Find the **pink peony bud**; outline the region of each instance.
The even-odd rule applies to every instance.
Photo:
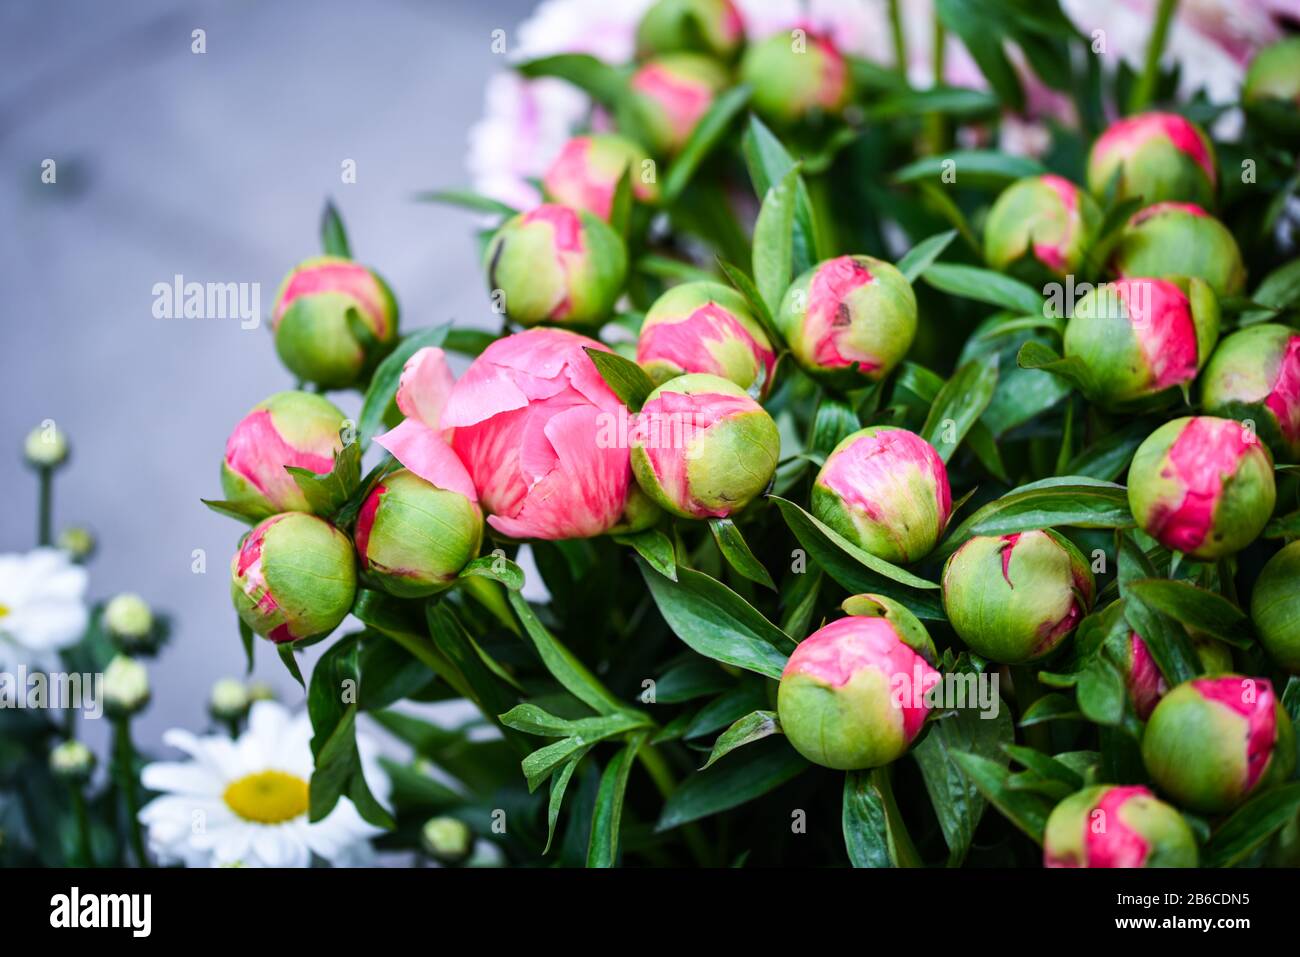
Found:
[[[1300,136],[1300,37],[1291,36],[1259,51],[1249,65],[1243,84],[1242,100],[1253,127],[1260,125],[1289,138]]]
[[[1175,396],[1173,389],[1189,385],[1207,361],[1219,332],[1218,304],[1206,284],[1193,279],[1190,297],[1174,283],[1159,279],[1138,278],[1103,284],[1085,294],[1075,306],[1064,335],[1064,355],[1078,359],[1085,368],[1084,392],[1090,400],[1109,409],[1122,410],[1165,404]]]
[[[781,445],[777,428],[770,415],[740,387],[715,375],[692,374],[676,377],[653,391],[643,406],[632,439],[631,463],[638,485],[656,504],[683,518],[725,517],[739,511],[766,489],[775,473]]]
[[[1049,815],[1044,837],[1044,866],[1059,868],[1136,868],[1195,867],[1199,858],[1193,832],[1180,813],[1173,807],[1157,799],[1147,787],[1102,785],[1084,789],[1062,800]]]
[[[1257,432],[1281,462],[1300,462],[1300,333],[1290,327],[1272,324],[1259,324],[1242,329],[1226,337],[1213,354],[1202,378],[1202,401],[1206,411],[1215,415],[1253,421]]]
[[[918,561],[933,549],[943,533],[951,513],[951,493],[945,465],[931,444],[906,429],[875,425],[852,434],[841,441],[826,460],[813,485],[811,500],[812,514],[867,552],[897,564]]]
[[[770,390],[777,355],[763,328],[752,315],[744,297],[729,287],[715,282],[685,282],[665,292],[648,311],[642,324],[637,345],[637,361],[657,385],[684,373],[706,373],[723,377],[744,389],[758,392],[760,397]]]
[[[711,106],[714,99],[728,84],[727,72],[713,60],[695,54],[679,53],[663,56],[649,61],[637,70],[630,80],[633,106],[651,148],[658,154],[673,155],[683,147],[698,123]]]
[[[543,185],[549,199],[577,210],[588,212],[605,222],[609,221],[616,191],[621,181],[630,173],[633,196],[642,203],[653,204],[658,201],[659,193],[655,167],[644,150],[635,143],[623,137],[611,134],[591,134],[572,138],[565,145],[544,176]]]
[[[741,64],[741,79],[753,88],[752,106],[763,118],[778,126],[788,126],[819,114],[836,115],[849,103],[852,95],[851,75],[846,60],[829,36],[801,29],[783,31],[750,46]]]
[[[354,549],[348,538],[324,520],[298,511],[269,517],[247,533],[231,562],[231,596],[238,615],[253,631],[278,643],[326,635],[338,626],[351,610],[356,588]]]
[[[985,226],[985,258],[991,267],[1000,271],[1010,270],[1036,280],[1044,275],[1061,278],[1077,272],[1101,222],[1101,213],[1093,199],[1072,182],[1055,174],[1020,179],[1004,191],[991,208]]]
[[[1245,285],[1246,271],[1235,239],[1226,227],[1200,207],[1192,203],[1161,202],[1140,210],[1129,220],[1111,256],[1111,267],[1120,276],[1175,278],[1196,277],[1205,280],[1219,297],[1238,295]]]
[[[1138,447],[1128,471],[1128,494],[1130,506],[1138,525],[1167,548],[1206,562],[1236,553],[1251,543],[1261,532],[1272,513],[1276,497],[1272,459],[1263,443],[1251,432],[1232,420],[1203,416],[1176,419],[1158,428]]]
[[[925,695],[941,678],[930,662],[935,660],[934,647],[927,632],[903,606],[879,596],[866,596],[886,612],[879,616],[850,615],[822,627],[799,644],[784,667],[778,691],[778,710],[782,729],[793,747],[808,760],[831,769],[849,770],[879,767],[900,758],[920,733],[929,711]]]
[[[394,341],[397,334],[397,307],[391,291],[377,274],[352,260],[327,256],[307,260],[293,269],[284,280],[277,295],[272,320],[277,352],[288,369],[300,378],[330,388],[343,388],[354,384],[367,365],[369,349],[348,321],[348,311],[356,311],[371,338],[382,347]]]
[[[729,60],[737,51],[745,39],[744,22],[732,0],[657,0],[643,16],[637,28],[636,45],[638,55],[642,57],[681,52],[698,52]]]
[[[562,329],[533,329],[500,339],[488,346],[453,387],[441,417],[440,427],[452,430],[452,447],[466,467],[493,529],[512,538],[562,539],[591,537],[609,532],[623,520],[632,486],[627,437],[619,431],[628,427],[628,412],[597,371],[583,347],[609,351],[605,345]]]
[[[1125,683],[1138,717],[1143,720],[1147,719],[1160,699],[1168,691],[1168,686],[1145,642],[1136,632],[1131,632],[1127,648],[1128,655],[1125,671]]]
[[[824,261],[800,276],[785,293],[775,321],[801,368],[836,388],[850,389],[883,379],[906,354],[917,332],[917,303],[910,283],[893,265],[860,254]]]
[[[1217,168],[1213,147],[1207,135],[1194,123],[1176,114],[1152,112],[1129,117],[1113,123],[1096,141],[1089,156],[1087,177],[1089,188],[1097,197],[1103,195],[1116,171],[1120,170],[1117,197],[1121,199],[1140,197],[1149,204],[1165,201],[1192,202],[1204,207],[1212,206],[1217,182]]]
[[[608,319],[626,279],[627,259],[623,241],[611,227],[593,215],[560,205],[545,204],[511,218],[496,232],[484,253],[489,286],[508,318],[527,326],[543,322],[588,325]]]
[[[235,427],[228,439],[222,469],[222,486],[227,500],[246,506],[259,518],[287,511],[311,511],[308,502],[286,466],[305,468],[319,474],[329,473],[333,466],[333,455],[343,447],[340,432],[346,423],[342,412],[322,396],[298,391],[278,392],[255,406]]]
[[[1142,740],[1142,754],[1147,770],[1159,788],[1189,809],[1212,814],[1228,811],[1253,792],[1289,778],[1296,764],[1294,728],[1267,679],[1229,675],[1194,679],[1177,686],[1160,701],[1149,719]]]

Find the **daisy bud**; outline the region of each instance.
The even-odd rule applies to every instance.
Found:
[[[543,322],[582,325],[600,322],[609,316],[622,289],[628,267],[623,242],[607,224],[591,214],[560,205],[546,204],[512,218],[500,228],[488,246],[485,259],[490,288],[509,318],[528,327]]]
[[[657,386],[684,373],[706,373],[727,379],[744,389],[766,395],[770,388],[777,355],[760,323],[754,318],[744,297],[730,287],[717,283],[701,281],[681,284],[668,290],[651,307],[642,323],[637,346],[636,360]]]
[[[766,489],[775,473],[781,443],[772,417],[740,387],[721,377],[704,374],[690,374],[674,379],[652,391],[643,407],[631,439],[631,465],[638,485],[656,504],[683,518],[727,517],[739,511]]]
[[[1300,540],[1285,546],[1267,562],[1256,581],[1251,598],[1251,615],[1263,647],[1279,665],[1290,673],[1300,674]]]
[[[149,644],[154,628],[154,619],[150,606],[139,596],[132,593],[123,593],[112,598],[103,609],[103,623],[110,635],[126,650],[134,650],[140,646]]]
[[[931,444],[908,430],[887,426],[873,426],[854,433],[842,440],[827,458],[816,479],[810,496],[813,515],[867,552],[889,561],[904,564],[920,560],[936,546],[951,515],[951,492],[944,463]]]
[[[340,433],[346,421],[342,412],[330,401],[319,395],[301,391],[285,391],[274,394],[254,407],[235,427],[227,441],[222,467],[222,486],[226,499],[245,507],[259,518],[287,511],[311,511],[307,499],[286,466],[305,468],[318,474],[327,474],[332,470],[335,453],[343,448]]]
[[[636,46],[638,56],[643,57],[682,52],[697,52],[728,60],[732,58],[744,41],[744,23],[732,0],[657,0],[643,16],[637,29]]]
[[[248,713],[251,702],[248,688],[239,679],[223,678],[214,683],[209,696],[208,709],[214,719],[227,722],[240,720]]]
[[[92,558],[97,549],[97,541],[93,533],[87,528],[83,526],[72,526],[62,530],[58,536],[57,542],[58,548],[67,553],[74,562],[84,564]]]
[[[275,690],[269,684],[259,681],[254,681],[248,687],[248,694],[250,705],[259,701],[277,701],[277,696]]]
[[[1011,271],[1035,280],[1045,275],[1062,278],[1079,271],[1085,254],[1100,224],[1101,214],[1093,198],[1070,181],[1054,174],[1021,179],[1002,192],[989,212],[985,227],[985,258],[991,268],[1001,271]]]
[[[1300,37],[1293,36],[1260,50],[1251,62],[1246,72],[1241,100],[1252,120],[1274,128],[1280,133],[1292,136],[1300,133],[1300,119],[1297,115],[1297,109],[1300,105]]]
[[[977,536],[966,542],[946,561],[941,580],[943,605],[954,630],[973,651],[996,662],[1013,665],[1042,658],[1060,646],[1090,609],[1095,596],[1095,582],[1085,558],[1072,543],[1051,529],[998,536]]]
[[[652,150],[658,154],[674,155],[683,147],[698,123],[711,106],[715,97],[728,85],[727,73],[718,63],[706,57],[685,53],[675,53],[656,58],[642,65],[631,78],[632,103]]]
[[[352,608],[356,587],[355,559],[352,544],[345,535],[320,518],[305,513],[291,512],[269,517],[247,533],[231,562],[231,598],[241,619],[256,633],[279,643],[327,634],[340,624]]]
[[[1169,549],[1202,561],[1211,561],[1241,551],[1261,533],[1273,511],[1276,496],[1271,455],[1255,435],[1235,421],[1206,416],[1180,418],[1161,426],[1138,447],[1128,472],[1128,499],[1137,525]]]
[[[1202,403],[1207,413],[1254,422],[1256,431],[1280,461],[1293,462],[1300,460],[1300,333],[1290,327],[1272,324],[1258,324],[1241,329],[1226,337],[1211,357],[1201,381]]]
[[[1267,679],[1229,675],[1194,679],[1177,686],[1160,701],[1147,723],[1142,742],[1142,755],[1148,772],[1158,787],[1183,806],[1198,812],[1214,814],[1228,811],[1253,792],[1289,778],[1296,763],[1294,727]]]
[[[1163,404],[1173,397],[1172,388],[1189,386],[1208,359],[1218,335],[1219,317],[1217,302],[1207,285],[1193,279],[1190,296],[1171,281],[1138,277],[1102,284],[1087,292],[1075,306],[1064,335],[1064,354],[1079,360],[1085,368],[1083,388],[1089,400],[1112,410],[1130,410]]]
[[[1194,123],[1176,114],[1151,112],[1125,118],[1112,124],[1093,145],[1088,162],[1087,179],[1089,188],[1094,195],[1103,196],[1114,174],[1119,170],[1117,199],[1141,197],[1147,204],[1172,201],[1192,202],[1204,207],[1212,205],[1217,182],[1217,168],[1213,146],[1204,131]]]
[[[459,491],[437,487],[403,468],[384,477],[368,496],[358,515],[354,535],[362,569],[370,574],[387,592],[400,597],[423,597],[448,588],[462,568],[478,554],[483,532],[483,516],[476,501]]]
[[[1111,266],[1120,277],[1200,278],[1207,282],[1218,297],[1238,295],[1245,286],[1246,272],[1238,246],[1230,231],[1218,220],[1196,204],[1181,202],[1162,202],[1144,208],[1130,218],[1113,252]]]
[[[77,740],[68,740],[60,743],[51,750],[49,758],[50,770],[54,776],[73,784],[84,784],[91,776],[96,764],[96,756],[85,744]]]
[[[880,617],[851,615],[826,625],[803,640],[790,657],[782,673],[778,691],[778,711],[782,729],[793,747],[811,762],[840,771],[881,767],[901,757],[920,733],[929,712],[924,695],[941,677],[929,662],[935,660],[934,646],[925,630],[903,606],[875,596],[870,596],[888,612]]]
[[[830,37],[800,29],[783,31],[752,45],[747,51],[741,63],[740,74],[742,82],[749,84],[753,91],[751,105],[760,116],[777,126],[787,126],[821,115],[838,115],[852,98],[851,76],[846,61]]]
[[[329,388],[344,388],[355,384],[374,354],[396,341],[398,312],[394,297],[384,281],[370,269],[343,257],[325,256],[303,261],[288,274],[278,291],[272,317],[277,352],[287,368],[299,378]],[[347,319],[350,312],[361,322],[362,332]]]
[[[429,819],[421,828],[421,844],[426,853],[440,863],[449,866],[453,866],[464,863],[471,856],[475,840],[473,832],[464,822],[450,816],[440,816]]]
[[[806,371],[837,389],[852,389],[883,379],[908,352],[917,329],[917,304],[910,282],[892,265],[870,257],[858,255],[826,260],[800,276],[786,292],[775,320],[796,361]]]
[[[137,659],[120,654],[111,660],[104,673],[103,684],[103,693],[106,712],[115,717],[124,717],[132,715],[143,709],[150,699],[150,689],[147,669]]]
[[[30,466],[37,469],[54,469],[66,462],[69,454],[69,446],[65,433],[50,421],[30,431],[24,443],[24,456]]]
[[[604,221],[609,222],[615,194],[622,180],[630,171],[632,192],[637,201],[651,205],[658,201],[659,188],[654,168],[646,152],[631,140],[612,134],[590,134],[572,138],[565,145],[544,176],[543,185],[548,199],[580,211],[585,211]]]
[[[1048,818],[1043,842],[1045,867],[1062,868],[1149,868],[1197,866],[1198,852],[1194,834],[1180,813],[1173,807],[1159,800],[1145,786],[1100,785],[1079,791],[1058,803]]]

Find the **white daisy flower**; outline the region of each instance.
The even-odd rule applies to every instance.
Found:
[[[0,669],[13,670],[21,665],[36,671],[58,667],[58,651],[76,643],[86,631],[88,614],[84,599],[87,583],[86,569],[73,563],[65,552],[51,548],[39,548],[25,554],[0,554]]]
[[[329,815],[317,823],[308,822],[308,793],[313,764],[310,746],[312,731],[307,713],[295,715],[274,701],[258,701],[252,705],[247,729],[236,741],[220,735],[200,737],[176,728],[164,733],[164,742],[189,754],[191,761],[151,763],[142,770],[142,783],[146,788],[163,793],[140,811],[140,821],[147,827],[149,848],[163,864],[180,862],[188,866],[308,867],[314,856],[338,867],[366,864],[373,854],[368,841],[382,830],[364,821],[351,801],[344,796]],[[359,734],[358,745],[367,782],[380,802],[387,800],[388,782],[376,764],[374,743]]]

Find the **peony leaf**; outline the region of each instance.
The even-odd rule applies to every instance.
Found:
[[[782,738],[773,737],[744,749],[732,759],[696,773],[685,779],[667,799],[655,830],[662,832],[701,818],[737,807],[778,787],[806,770],[810,765]]]
[[[700,165],[723,139],[733,121],[742,112],[749,101],[752,90],[744,84],[732,88],[715,99],[707,112],[701,117],[664,177],[661,193],[664,204],[670,205],[679,199]]]
[[[1041,846],[1048,815],[1051,809],[1050,804],[1041,797],[1030,792],[1014,790],[1010,784],[1011,773],[1008,768],[990,759],[967,752],[955,751],[952,756],[959,767],[985,798],[991,803],[1014,825]]]
[[[742,149],[756,196],[762,199],[773,185],[781,182],[795,166],[795,161],[782,143],[757,116],[751,115],[748,127],[742,141]],[[827,257],[828,253],[818,247],[821,240],[808,191],[801,179],[796,184],[792,254],[794,275],[799,275],[811,268],[819,260]]]
[[[322,213],[320,229],[323,254],[333,256],[350,259],[352,256],[345,228],[340,215],[332,200],[327,200]]]
[[[915,282],[947,249],[958,234],[955,229],[931,236],[917,243],[897,262],[896,266],[910,282]]]
[[[643,733],[634,736],[609,762],[602,773],[597,793],[591,828],[586,864],[590,868],[607,868],[615,866],[618,856],[621,819],[626,789],[631,767],[638,751],[646,740]]]
[[[739,529],[730,518],[711,518],[708,524],[713,538],[720,552],[734,570],[746,578],[775,591],[776,586],[767,570],[753,554]]]
[[[1201,867],[1232,867],[1248,857],[1275,833],[1295,819],[1300,809],[1300,782],[1294,782],[1271,789],[1251,798],[1230,816],[1214,833],[1202,853]]]
[[[800,181],[799,165],[795,164],[777,184],[768,189],[763,199],[754,230],[752,261],[752,270],[756,285],[770,313],[775,315],[792,278],[794,217]]]
[[[853,866],[858,868],[919,867],[921,863],[903,822],[892,792],[891,768],[886,766],[868,771],[851,771],[846,774],[842,801],[841,824],[847,853]]]
[[[395,403],[397,389],[404,364],[421,348],[442,346],[450,330],[450,322],[442,325],[408,334],[377,366],[367,389],[357,424],[358,440],[363,452],[374,436],[387,425],[396,425],[403,418]]]
[[[999,357],[995,351],[982,359],[973,359],[961,366],[939,392],[932,405],[920,435],[934,446],[943,461],[948,462],[962,440],[989,405],[997,385]]]
[[[451,205],[476,212],[497,215],[508,218],[519,214],[519,210],[507,204],[484,195],[467,190],[438,190],[419,193],[414,197],[416,201]]]
[[[1150,578],[1127,582],[1125,594],[1131,597],[1135,596],[1150,607],[1165,614],[1189,628],[1206,633],[1238,648],[1250,648],[1254,642],[1253,630],[1246,614],[1226,598],[1183,581]]]
[[[993,271],[973,266],[936,262],[928,266],[921,275],[927,283],[939,291],[1006,309],[1021,315],[1040,315],[1044,313],[1045,303],[1040,293],[1023,282]]]
[[[708,759],[700,770],[707,769],[723,757],[738,748],[772,735],[782,733],[776,712],[768,710],[758,710],[749,713],[734,722],[715,742]]]
[[[953,169],[963,185],[1002,188],[1021,178],[1041,175],[1048,172],[1043,165],[1032,158],[988,150],[956,150],[939,155],[923,157],[912,162],[895,172],[893,181],[903,184],[924,180],[938,181],[947,169]],[[962,94],[974,94],[978,91],[962,90]],[[950,161],[955,164],[951,167],[945,165]]]
[[[583,348],[606,383],[615,394],[628,408],[631,412],[638,412],[654,388],[654,384],[638,364],[618,354],[590,347]]]

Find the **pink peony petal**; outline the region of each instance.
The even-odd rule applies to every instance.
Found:
[[[436,347],[426,347],[419,350],[406,361],[401,374],[396,394],[396,402],[399,408],[408,419],[414,419],[435,430],[439,429],[442,413],[454,385],[454,378],[448,365],[444,350]]]
[[[438,488],[457,491],[475,503],[479,499],[473,482],[463,463],[438,432],[413,419],[406,419],[394,429],[375,438],[375,442],[387,450],[405,467]]]

